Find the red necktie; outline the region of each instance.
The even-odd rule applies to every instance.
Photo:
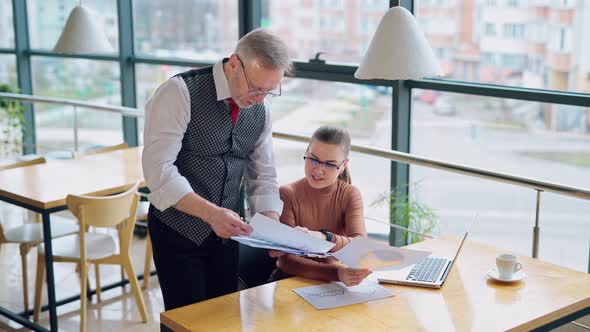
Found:
[[[228,100],[231,110],[230,114],[233,126],[234,125],[235,125],[237,121],[239,113],[240,108],[239,107],[232,98],[229,98]]]

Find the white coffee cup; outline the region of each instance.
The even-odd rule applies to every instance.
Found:
[[[514,273],[522,269],[522,264],[517,262],[517,256],[510,254],[501,254],[496,257],[496,263],[500,278],[505,279],[512,279]]]

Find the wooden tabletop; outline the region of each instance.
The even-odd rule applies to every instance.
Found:
[[[45,209],[66,205],[65,200],[68,194],[76,194],[80,195],[91,194],[107,195],[119,192],[127,185],[138,181],[144,182],[141,164],[142,147],[138,147],[85,156],[78,159],[64,160],[51,160],[44,164],[0,171],[0,197],[6,197],[30,206]]]
[[[161,313],[161,323],[174,331],[359,331],[483,331],[528,331],[590,306],[590,275],[527,257],[519,257],[527,277],[522,281],[511,285],[488,280],[486,271],[495,265],[495,256],[502,251],[495,248],[474,242],[468,239],[443,288],[439,290],[416,287],[382,284],[396,292],[394,297],[327,310],[318,310],[294,293],[292,289],[321,283],[297,277],[234,293],[203,302]],[[452,256],[460,240],[456,236],[425,241],[411,246],[412,248],[432,250],[435,254]]]

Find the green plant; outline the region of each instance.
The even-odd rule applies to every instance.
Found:
[[[390,224],[398,225],[415,232],[430,235],[434,232],[439,223],[439,219],[433,210],[427,206],[407,197],[409,196],[395,191],[387,192],[380,195],[370,206],[388,204],[390,213]],[[419,234],[403,231],[403,242],[409,244],[423,240]]]
[[[22,153],[22,145],[24,121],[24,116],[25,108],[20,101],[5,99],[0,99],[0,128],[2,128],[2,137],[0,145],[0,155],[3,157],[20,154]],[[0,86],[0,92],[11,93],[18,93],[18,89],[13,89],[10,85],[4,84]]]

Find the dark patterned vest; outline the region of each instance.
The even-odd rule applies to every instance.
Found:
[[[177,166],[179,173],[187,179],[195,193],[214,204],[238,212],[240,204],[240,186],[246,160],[263,131],[266,119],[265,109],[264,105],[255,105],[247,109],[241,109],[235,127],[232,123],[229,107],[222,101],[218,101],[211,67],[179,73],[179,75],[187,85],[190,97],[191,117],[182,141],[182,147],[174,164]],[[199,245],[208,237],[212,230],[209,224],[198,218],[180,211],[173,207],[161,211],[152,207],[150,213],[165,224],[190,240]]]

